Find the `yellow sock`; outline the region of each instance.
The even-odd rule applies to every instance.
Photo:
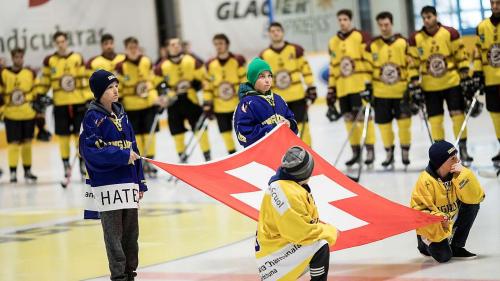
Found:
[[[444,133],[443,122],[444,118],[443,115],[436,115],[438,116],[429,117],[429,122],[431,126],[431,133],[433,140],[444,140]]]
[[[61,157],[63,159],[69,159],[70,155],[70,136],[63,136],[59,135],[58,137],[59,139],[59,145]]]
[[[20,148],[19,144],[15,143],[16,144],[8,144],[8,163],[10,168],[16,168],[18,164],[19,154]]]
[[[221,134],[227,150],[228,152],[235,151],[235,146],[231,131],[227,131],[222,133]]]
[[[464,114],[461,114],[452,116],[451,117],[453,125],[453,130],[455,138],[456,139],[460,131],[462,125],[465,119],[465,115]],[[466,139],[467,137],[467,127],[465,127],[463,132],[460,137],[460,139]]]
[[[358,123],[354,129],[350,137],[349,136],[349,141],[352,147],[353,146],[360,145],[361,131],[361,129]],[[346,121],[345,124],[346,130],[348,134],[351,132],[352,127],[354,123],[350,121]]]
[[[397,120],[398,128],[398,132],[400,144],[402,146],[407,146],[411,145],[411,118],[405,118]]]
[[[311,136],[310,132],[309,123],[307,122],[300,122],[302,123],[298,123],[299,135],[299,136],[303,136],[300,138],[309,146],[313,145],[312,144]],[[303,132],[299,131],[302,130],[303,130]]]
[[[139,151],[140,154],[144,153],[144,144],[143,135],[136,135],[136,141],[137,147]]]
[[[143,135],[143,141],[144,139],[143,146],[144,144],[144,149],[142,153],[146,155],[146,157],[150,158],[154,158],[156,150],[156,134],[154,134],[150,137],[148,133],[147,135]]]
[[[31,140],[21,144],[21,151],[23,166],[31,166],[32,162],[32,151]]]
[[[185,145],[184,141],[185,133],[181,133],[179,134],[173,135],[174,140],[175,144],[176,152],[179,154],[183,153],[185,150]]]
[[[375,139],[376,141],[375,134],[374,124],[373,120],[369,120],[368,123],[368,128],[367,128],[365,144],[370,145],[376,144],[375,143]],[[358,127],[360,128],[360,138],[362,135],[363,123],[358,123]]]
[[[493,123],[495,130],[497,139],[500,139],[500,112],[490,112],[490,116],[493,122]]]
[[[206,152],[210,150],[210,147],[208,135],[208,130],[205,130],[202,135],[200,139],[200,147],[202,151],[202,152]]]
[[[378,126],[380,131],[383,144],[385,148],[389,148],[393,146],[394,144],[394,133],[392,127],[392,122],[388,122],[390,123],[378,124]]]

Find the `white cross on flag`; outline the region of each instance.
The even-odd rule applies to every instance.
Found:
[[[315,166],[309,185],[318,208],[320,219],[324,222],[334,225],[342,232],[337,242],[331,250],[337,250],[362,245],[376,241],[433,223],[439,222],[441,218],[420,212],[393,202],[371,192],[349,178],[339,171],[311,149],[285,126],[280,126],[253,145],[242,151],[220,160],[202,164],[188,165],[164,163],[152,160],[148,160],[155,165],[210,196],[252,219],[257,220],[261,201],[269,180],[279,166],[283,155],[290,146],[299,145],[305,148],[313,155]]]

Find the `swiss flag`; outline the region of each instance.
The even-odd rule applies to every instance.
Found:
[[[330,250],[338,250],[370,243],[376,241],[430,224],[441,221],[440,217],[423,213],[390,201],[369,191],[347,177],[316,153],[298,138],[288,127],[281,125],[256,143],[244,150],[230,156],[217,161],[195,165],[188,165],[164,163],[148,159],[150,162],[208,195],[251,218],[257,220],[261,200],[266,189],[268,181],[280,164],[282,157],[288,148],[294,145],[299,145],[307,149],[314,157],[315,167],[309,184],[316,202],[321,220],[338,228],[342,233],[337,242]]]

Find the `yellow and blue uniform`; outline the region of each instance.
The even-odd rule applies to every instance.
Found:
[[[314,78],[310,67],[304,55],[304,49],[300,46],[296,44],[285,42],[284,46],[280,49],[276,49],[272,47],[267,48],[260,53],[259,57],[268,62],[272,69],[274,81],[272,91],[283,98],[293,112],[301,130],[301,137],[305,143],[311,146],[311,137],[309,127],[308,120],[305,120],[307,108],[307,103],[305,97],[305,90],[304,85],[310,87],[314,87]]]

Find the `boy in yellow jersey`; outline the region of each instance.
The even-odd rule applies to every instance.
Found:
[[[0,69],[0,94],[1,98],[5,104],[3,111],[8,147],[8,161],[10,172],[10,183],[17,183],[17,172],[18,160],[21,155],[24,172],[24,178],[29,182],[35,182],[38,178],[31,172],[32,156],[32,149],[31,145],[34,133],[35,118],[36,114],[30,104],[35,100],[36,92],[36,73],[32,70],[23,66],[25,53],[24,49],[16,48],[11,51],[13,66]]]
[[[284,30],[282,25],[278,22],[272,22],[268,29],[268,35],[271,41],[271,45],[266,49],[261,52],[259,56],[269,64],[273,70],[274,76],[274,86],[272,91],[282,97],[294,114],[297,122],[300,136],[305,143],[311,146],[311,138],[307,114],[308,104],[312,104],[317,97],[316,88],[314,85],[314,80],[311,69],[304,55],[304,49],[300,46],[296,44],[290,43],[284,40]],[[307,88],[305,90],[303,82]]]
[[[314,160],[311,154],[299,146],[292,146],[286,152],[276,173],[269,181],[269,185],[261,203],[255,247],[258,270],[262,280],[296,280],[309,268],[311,279],[313,281],[327,280],[329,268],[330,247],[336,244],[339,233],[334,226],[320,222],[318,211],[308,183],[314,168]]]
[[[452,257],[457,258],[476,258],[475,254],[471,253],[464,248],[471,228],[479,210],[480,204],[484,198],[484,192],[472,171],[462,166],[457,156],[457,150],[451,143],[444,141],[437,141],[429,148],[429,163],[425,171],[421,173],[411,195],[411,207],[420,211],[443,217],[442,222],[423,227],[417,229],[418,250],[424,255],[431,256],[440,263],[449,261]]]
[[[101,54],[90,59],[88,61],[86,64],[86,75],[89,79],[93,72],[99,69],[103,69],[110,72],[114,72],[117,64],[125,60],[125,54],[117,54],[114,49],[114,37],[110,34],[103,34],[101,38],[101,48],[102,52]]]
[[[498,141],[500,144],[500,31],[499,27],[500,21],[500,0],[490,0],[492,15],[489,19],[485,19],[478,25],[477,30],[478,40],[476,44],[476,49],[474,59],[474,80],[477,81],[478,87],[484,87],[484,91],[486,96],[486,107],[490,114],[495,130]],[[491,158],[495,167],[500,170],[500,150],[497,155]]]
[[[181,162],[186,162],[187,158],[185,151],[184,135],[187,130],[184,125],[186,119],[189,123],[192,131],[195,132],[197,121],[202,118],[203,110],[200,105],[194,85],[203,82],[206,78],[206,71],[202,61],[189,54],[183,52],[180,39],[178,38],[167,39],[168,58],[158,65],[155,69],[155,73],[159,81],[165,81],[169,90],[168,97],[170,105],[167,109],[168,115],[168,123],[170,132],[174,139],[177,152]],[[200,146],[206,161],[211,159],[210,152],[210,148],[207,131],[205,130],[200,139]]]
[[[55,53],[48,56],[44,59],[42,71],[42,75],[39,92],[45,94],[52,89],[54,107],[55,133],[58,136],[61,156],[63,163],[66,177],[69,170],[70,144],[71,136],[75,136],[75,141],[78,142],[78,136],[83,118],[86,110],[86,104],[89,100],[89,96],[85,94],[84,85],[86,85],[85,78],[85,67],[83,58],[79,53],[73,52],[68,49],[68,39],[66,33],[58,31],[52,37],[57,49]],[[80,170],[82,177],[85,176],[85,166],[83,161],[80,156]]]
[[[359,161],[361,146],[360,148],[361,135],[363,128],[363,116],[358,120],[354,120],[363,106],[363,102],[360,93],[368,89],[365,84],[369,82],[371,74],[369,62],[365,57],[365,49],[369,41],[368,35],[352,27],[352,11],[343,9],[337,12],[337,17],[340,27],[340,31],[330,39],[328,47],[330,55],[329,78],[328,85],[327,102],[329,106],[333,106],[338,99],[340,104],[341,114],[343,115],[347,132],[353,131],[349,139],[352,148],[353,154],[352,158],[345,163],[348,167],[353,165]],[[373,122],[370,117],[367,130],[366,145],[367,154],[365,161],[365,165],[370,165],[374,162],[375,156],[374,151],[375,135]],[[357,122],[356,127],[352,130],[353,122]]]
[[[367,58],[371,60],[373,93],[374,99],[375,121],[378,125],[386,152],[386,159],[382,162],[382,166],[386,168],[393,166],[394,160],[394,133],[392,127],[393,118],[397,120],[402,156],[402,161],[405,166],[410,164],[409,155],[409,150],[411,142],[411,113],[408,107],[403,105],[403,96],[407,88],[408,80],[408,62],[407,49],[408,45],[406,39],[399,34],[394,34],[392,30],[393,22],[393,17],[391,13],[387,12],[380,12],[376,18],[381,35],[373,39],[366,49],[369,54]]]
[[[457,137],[465,117],[464,113],[465,107],[464,96],[460,87],[460,82],[468,80],[469,62],[469,56],[458,31],[451,27],[445,26],[438,22],[436,8],[429,6],[424,6],[421,11],[424,27],[412,35],[409,40],[410,48],[410,53],[414,62],[420,68],[411,71],[410,77],[415,85],[419,81],[424,95],[433,141],[445,140],[445,135],[443,126],[444,114],[443,102],[445,101],[453,124],[453,133]],[[459,155],[464,165],[468,166],[474,159],[467,153],[467,132],[465,129],[459,142]]]
[[[125,52],[125,59],[117,64],[115,68],[120,84],[120,90],[123,97],[121,102],[126,111],[135,133],[139,151],[148,158],[154,159],[156,150],[156,137],[154,132],[152,136],[149,135],[153,125],[155,117],[158,112],[158,93],[154,86],[154,76],[152,70],[152,63],[150,59],[141,53],[138,39],[134,37],[129,37],[124,40]],[[144,172],[151,177],[156,177],[158,171],[148,162],[144,162]],[[158,127],[153,130],[158,132]]]
[[[206,63],[207,73],[207,79],[203,97],[204,99],[203,108],[206,115],[211,116],[215,114],[219,129],[224,141],[228,153],[231,154],[235,152],[235,146],[232,134],[232,120],[234,111],[239,101],[237,93],[239,84],[245,82],[246,78],[245,61],[244,57],[229,51],[230,42],[228,38],[225,34],[216,34],[213,38],[213,43],[217,53],[216,57],[211,59]]]

